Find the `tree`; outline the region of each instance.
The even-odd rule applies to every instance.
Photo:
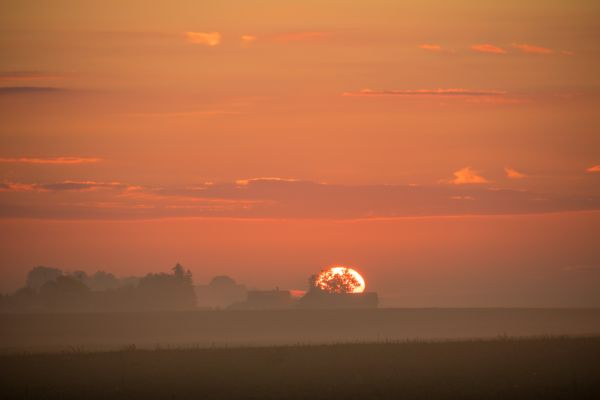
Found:
[[[63,310],[71,310],[82,309],[89,305],[90,296],[90,290],[85,284],[75,277],[61,275],[56,280],[46,282],[39,290],[42,301],[48,308]]]
[[[55,281],[59,277],[63,275],[63,273],[60,269],[47,267],[43,266],[38,266],[29,271],[26,282],[26,287],[36,290],[38,290],[45,284],[51,281]]]
[[[32,288],[24,287],[17,290],[13,295],[9,296],[5,296],[3,300],[3,307],[12,311],[31,311],[39,308],[39,297],[37,291]]]
[[[192,274],[190,270],[185,271],[185,270],[181,264],[177,263],[173,269],[172,268],[173,274],[173,276],[178,280],[183,283],[191,285],[192,283]]]
[[[85,284],[87,284],[89,279],[89,277],[85,271],[77,270],[69,274],[69,275]]]
[[[349,269],[345,268],[340,272],[334,272],[330,270],[322,271],[314,282],[316,287],[321,290],[330,293],[335,293],[339,294],[344,293],[352,293],[354,289],[360,286],[360,283],[355,276],[351,273]]]
[[[192,281],[192,275],[190,271],[186,271],[179,263],[172,270],[172,274],[163,273],[153,274],[149,274],[142,278],[138,285],[137,290],[140,307],[154,309],[187,309],[195,307],[196,303],[196,298]]]
[[[309,291],[320,290],[318,283],[318,279],[319,275],[315,274],[311,274],[308,279],[309,285]]]
[[[100,291],[114,289],[118,288],[120,285],[119,281],[115,275],[109,272],[102,271],[98,271],[90,277],[88,285],[92,290]]]

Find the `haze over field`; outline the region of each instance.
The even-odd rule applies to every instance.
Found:
[[[600,211],[600,167],[598,46],[600,7],[597,1],[483,2],[469,0],[424,2],[354,1],[306,1],[154,2],[151,7],[141,1],[5,1],[0,4],[0,293],[17,291],[31,267],[44,265],[70,271],[110,271],[121,277],[163,271],[179,261],[192,271],[197,285],[224,273],[253,288],[304,290],[308,276],[331,264],[351,265],[364,275],[368,290],[378,291],[383,306],[436,307],[600,307]]]

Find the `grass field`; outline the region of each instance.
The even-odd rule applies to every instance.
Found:
[[[50,354],[13,354],[0,356],[0,397],[8,399],[32,398],[99,399],[135,398],[140,399],[225,399],[242,398],[265,399],[574,399],[600,398],[600,337],[576,338],[499,339],[495,340],[331,345],[162,350],[136,350],[131,348],[120,351],[87,353],[76,350]]]
[[[278,310],[244,311],[129,312],[117,313],[0,314],[0,353],[26,350],[32,352],[62,351],[72,346],[92,350],[115,350],[133,344],[139,349],[154,349],[156,345],[167,347],[259,345],[263,346],[288,344],[324,344],[346,342],[360,342],[399,341],[411,339],[448,339],[493,338],[504,335],[521,337],[546,335],[563,336],[600,335],[600,309],[375,309],[371,310]]]

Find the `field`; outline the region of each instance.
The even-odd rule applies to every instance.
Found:
[[[173,399],[187,398],[208,399],[254,398],[259,399],[562,399],[591,399],[600,397],[600,337],[584,338],[549,338],[362,344],[154,350],[137,350],[133,348],[110,352],[81,352],[76,350],[50,354],[12,354],[0,356],[0,393],[5,399],[40,398],[91,399],[150,398]]]
[[[370,310],[292,310],[244,311],[139,312],[123,313],[0,314],[0,353],[21,352],[58,352],[75,348],[91,351],[117,350],[133,344],[139,349],[185,347],[254,346],[345,343],[420,340],[458,339],[539,336],[544,335],[563,336],[600,335],[600,309],[374,309]]]

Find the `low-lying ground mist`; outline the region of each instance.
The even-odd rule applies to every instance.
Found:
[[[138,348],[198,347],[299,344],[322,344],[348,342],[379,342],[418,339],[494,338],[499,336],[588,335],[600,334],[600,310],[596,309],[370,309],[360,310],[343,309],[339,310],[278,310],[126,312],[92,313],[0,314],[0,351],[60,351],[73,347],[89,350],[112,350],[134,345]]]

